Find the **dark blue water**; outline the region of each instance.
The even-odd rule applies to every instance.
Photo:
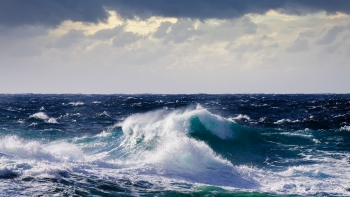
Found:
[[[350,95],[208,95],[204,94],[192,95],[36,95],[32,94],[12,95],[2,94],[0,100],[0,196],[38,196],[42,195],[75,196],[210,196],[299,196],[350,196]]]

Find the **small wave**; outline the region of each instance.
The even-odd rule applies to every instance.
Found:
[[[101,117],[104,116],[110,117],[109,113],[105,111],[104,111],[101,113],[97,115]]]
[[[267,117],[261,117],[259,120],[259,122],[265,122],[267,119]]]
[[[43,112],[40,112],[36,113],[32,115],[29,116],[29,118],[33,118],[43,120],[47,123],[51,123],[56,124],[58,123],[56,119],[55,118],[51,118],[46,114]],[[29,126],[34,126],[38,123],[33,123]]]
[[[292,137],[298,137],[306,139],[312,139],[315,137],[312,135],[297,133],[283,132],[281,133],[280,134]]]
[[[47,123],[57,124],[58,123],[56,119],[54,118],[49,118],[47,121]]]
[[[244,115],[240,114],[237,116],[229,119],[234,120],[240,120],[244,119],[249,121],[250,120],[251,120],[249,116],[248,115]]]
[[[0,167],[0,179],[7,179],[16,178],[18,176],[17,173],[16,173],[10,169],[9,169],[6,167]]]
[[[289,119],[283,119],[279,120],[273,123],[276,124],[283,124],[287,122],[289,123],[293,123],[300,122],[299,120],[295,120],[293,121]]]
[[[33,118],[37,119],[46,120],[50,118],[43,112],[39,112],[34,114],[29,116],[29,118]]]
[[[80,106],[86,104],[83,102],[71,102],[69,103],[68,104],[68,105],[75,106]]]
[[[60,161],[64,160],[71,161],[77,161],[84,160],[83,154],[81,150],[73,144],[68,143],[64,142],[56,142],[48,144],[43,144],[38,141],[27,141],[20,138],[16,136],[8,136],[1,140],[0,141],[0,148],[5,154],[10,155],[15,155],[20,158],[25,159],[36,159],[50,161]]]
[[[25,122],[25,120],[21,119],[20,118],[17,122],[21,124],[24,124]]]
[[[350,126],[344,126],[339,129],[342,131],[350,131]]]

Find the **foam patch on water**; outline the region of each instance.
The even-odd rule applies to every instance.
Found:
[[[54,118],[49,118],[47,121],[47,123],[57,124],[58,123],[56,119]]]
[[[244,115],[240,114],[235,117],[229,119],[234,120],[243,120],[241,119],[251,120],[249,116],[248,115]]]
[[[36,113],[32,115],[29,116],[29,118],[33,118],[41,120],[43,120],[47,123],[56,124],[58,123],[56,119],[48,116],[46,113],[42,112],[37,112],[39,113]],[[32,125],[34,126],[37,124],[35,123]]]
[[[59,142],[47,144],[43,144],[38,141],[27,141],[20,138],[16,136],[7,136],[0,140],[0,149],[5,155],[10,155],[24,159],[37,159],[51,161],[73,160],[75,161],[84,160],[83,152],[78,147],[73,144],[68,143],[64,142]]]
[[[34,118],[44,120],[50,119],[49,118],[44,112],[39,112],[37,113],[36,113],[32,115],[29,116],[29,118]]]
[[[350,126],[344,126],[339,129],[342,131],[350,131]]]
[[[86,104],[83,102],[71,102],[69,103],[68,104],[68,105],[75,106],[80,106]]]
[[[325,196],[334,195],[348,195],[350,194],[349,190],[348,181],[350,177],[350,171],[348,167],[348,163],[343,160],[336,160],[328,158],[326,159],[322,159],[322,163],[311,165],[307,165],[295,166],[289,167],[286,171],[280,172],[274,172],[268,171],[261,174],[265,174],[264,179],[256,180],[262,184],[262,190],[268,192],[272,192],[280,194],[287,194],[310,195],[320,195]]]
[[[286,119],[283,119],[279,120],[273,123],[276,124],[281,124],[288,123],[292,123],[301,122],[298,120],[294,120]]]

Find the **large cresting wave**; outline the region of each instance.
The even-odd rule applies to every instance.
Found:
[[[166,177],[171,177],[189,181],[226,186],[245,188],[252,188],[258,185],[248,176],[241,176],[241,171],[228,160],[215,152],[206,142],[199,138],[201,136],[205,137],[207,135],[213,136],[220,140],[230,140],[236,137],[235,131],[233,130],[236,123],[231,120],[213,114],[200,106],[194,109],[173,110],[175,111],[162,110],[141,114],[136,114],[128,117],[121,125],[126,137],[122,151],[128,154],[127,159],[130,161],[140,161],[143,165],[147,164],[156,168]]]

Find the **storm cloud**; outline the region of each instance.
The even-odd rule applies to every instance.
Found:
[[[91,23],[97,23],[106,20],[109,15],[107,10],[114,10],[123,18],[137,18],[146,19],[152,16],[172,17],[181,18],[190,18],[203,20],[212,18],[223,19],[237,18],[249,13],[258,14],[262,14],[272,9],[289,14],[301,15],[321,11],[325,11],[329,14],[339,12],[350,13],[350,1],[340,0],[335,0],[331,1],[325,0],[310,0],[306,1],[302,0],[267,0],[263,1],[259,0],[248,0],[244,1],[238,0],[146,0],[105,0],[101,1],[87,0],[77,0],[73,1],[67,0],[53,0],[49,1],[43,0],[33,0],[29,1],[23,0],[2,0],[0,3],[0,25],[5,26],[36,25],[42,25],[54,27],[58,25],[63,21],[67,20]]]

